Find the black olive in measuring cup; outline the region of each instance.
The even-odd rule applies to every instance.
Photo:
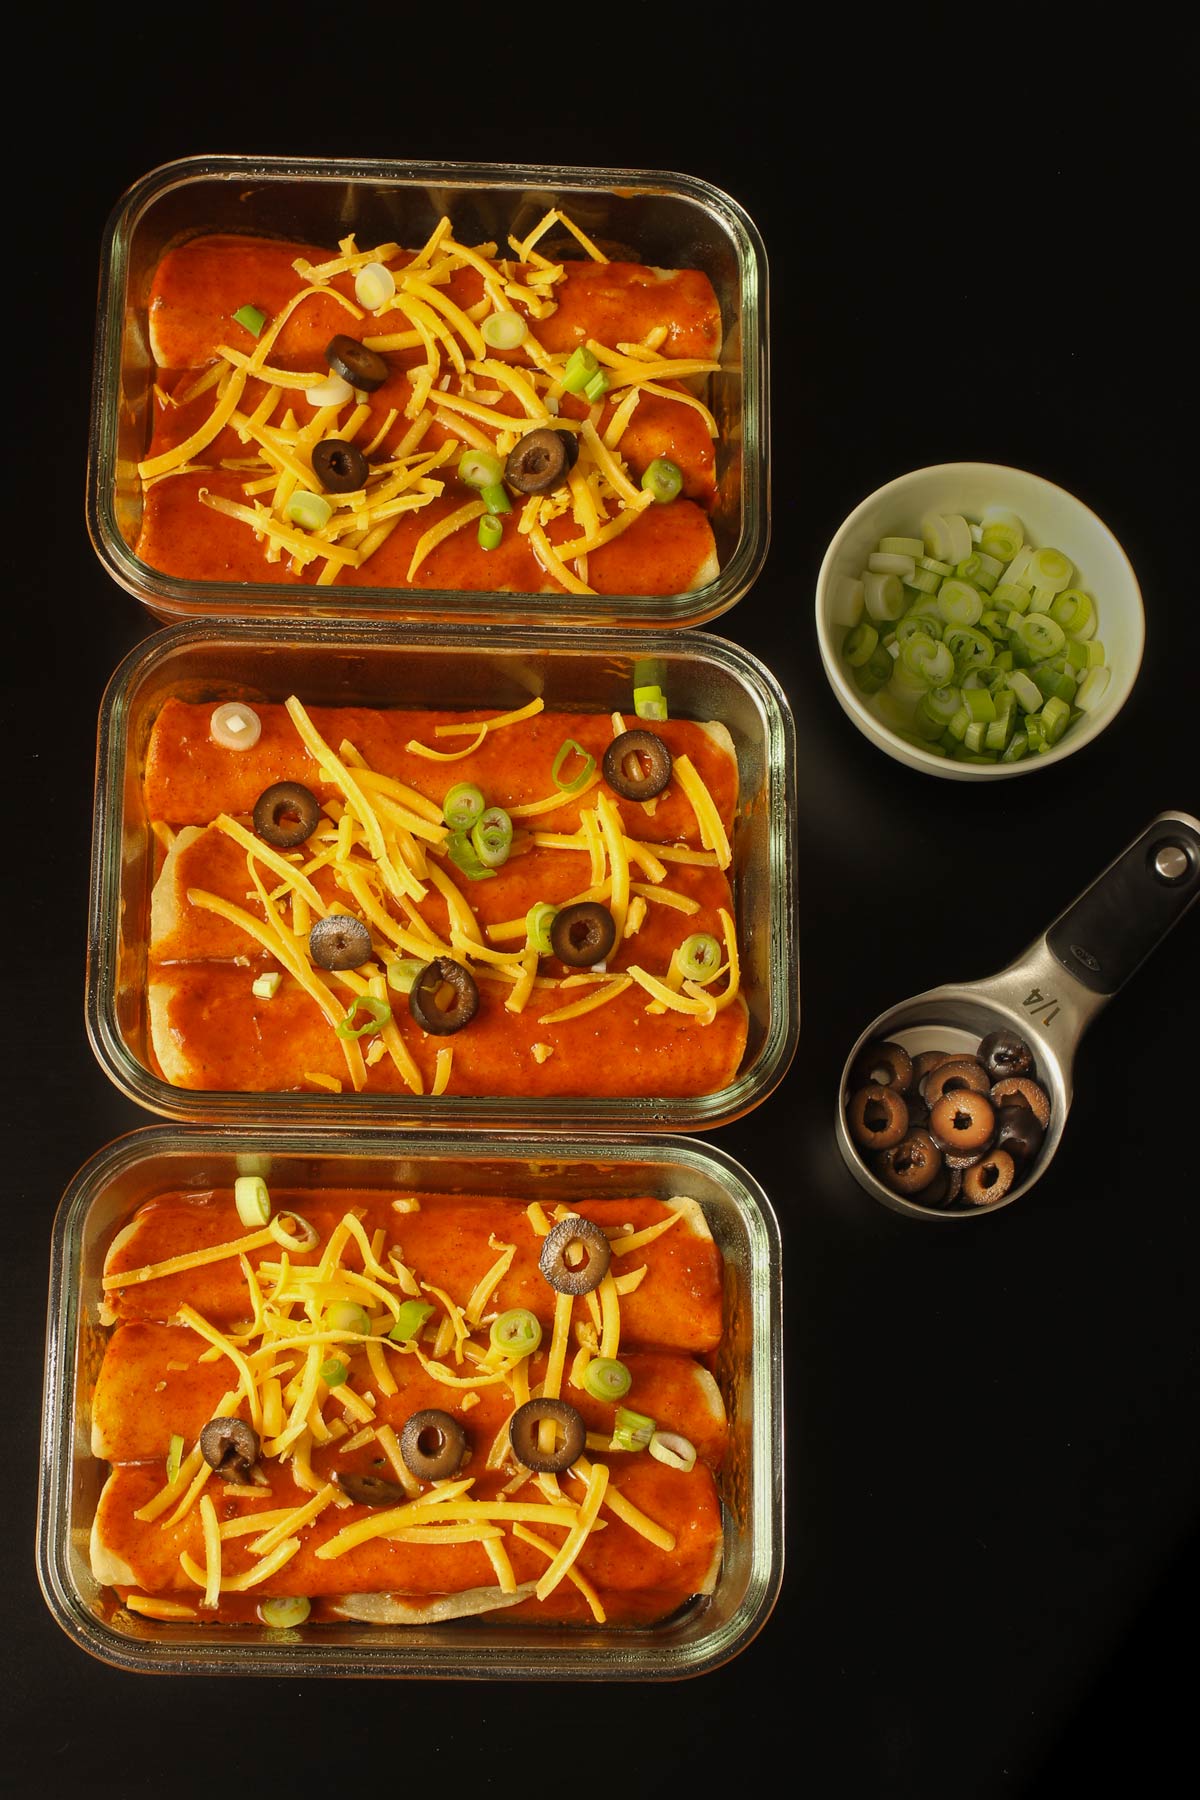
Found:
[[[998,1105],[996,1109],[996,1123],[995,1146],[1011,1155],[1018,1167],[1034,1158],[1041,1147],[1045,1130],[1031,1108],[1023,1102]]]
[[[320,805],[313,793],[301,783],[286,781],[271,785],[260,794],[253,807],[253,825],[258,836],[276,848],[293,848],[306,841],[315,830],[320,817]]]
[[[942,1154],[928,1131],[918,1128],[911,1131],[894,1146],[880,1153],[876,1161],[876,1171],[882,1181],[900,1195],[908,1197],[917,1196],[934,1181],[943,1165]]]
[[[357,340],[345,334],[337,334],[328,343],[325,350],[325,359],[329,367],[353,387],[364,392],[371,392],[381,387],[388,378],[389,368],[383,357]]]
[[[987,1035],[981,1040],[976,1053],[993,1082],[1009,1077],[1031,1076],[1034,1071],[1034,1058],[1030,1046],[1013,1031],[1002,1029]]]
[[[970,1088],[948,1091],[930,1110],[928,1129],[938,1147],[944,1151],[972,1155],[987,1148],[993,1141],[995,1126],[995,1111],[989,1097]]]
[[[539,427],[525,434],[510,451],[505,463],[504,478],[509,485],[526,494],[540,494],[549,491],[562,482],[574,460],[563,439],[574,435],[545,427]],[[578,455],[578,444],[573,447]]]
[[[479,1006],[479,990],[472,974],[462,965],[448,957],[436,957],[420,968],[413,978],[408,997],[410,1013],[425,1032],[435,1035],[451,1035],[462,1029],[474,1018]]]
[[[559,909],[551,923],[550,939],[553,952],[566,966],[585,968],[604,960],[614,945],[616,933],[615,922],[610,911],[599,902],[578,902]]]
[[[469,1445],[466,1432],[460,1421],[450,1414],[439,1409],[424,1409],[411,1415],[404,1426],[400,1439],[401,1455],[410,1472],[419,1479],[432,1481],[451,1477],[457,1473],[468,1453]]]
[[[582,1453],[586,1445],[586,1427],[580,1412],[562,1399],[539,1398],[528,1401],[514,1411],[509,1424],[510,1441],[515,1457],[525,1467],[537,1472],[559,1473],[569,1468]],[[539,1427],[544,1420],[552,1420],[562,1431],[562,1438],[552,1451],[544,1451],[539,1446]]]
[[[314,923],[309,933],[309,954],[318,967],[332,971],[356,968],[365,963],[371,954],[371,941],[369,929],[364,922],[350,915],[331,914]]]
[[[909,1129],[910,1121],[909,1109],[902,1095],[893,1088],[870,1081],[851,1096],[846,1113],[848,1129],[856,1144],[865,1149],[883,1151],[900,1142]]]
[[[311,458],[313,470],[326,491],[332,493],[347,493],[362,488],[368,479],[369,467],[365,455],[357,445],[335,437],[329,437],[318,442],[313,449]]]
[[[603,756],[602,771],[607,784],[621,797],[637,801],[649,800],[662,792],[670,782],[673,764],[670,751],[665,743],[657,734],[641,729],[633,729],[620,734],[611,741]]]
[[[610,1266],[611,1246],[607,1236],[600,1226],[578,1215],[569,1215],[554,1226],[544,1240],[539,1261],[540,1272],[556,1292],[578,1295],[590,1292],[599,1286]]]
[[[908,1093],[914,1082],[914,1061],[902,1046],[891,1041],[877,1041],[866,1046],[856,1059],[851,1071],[850,1081],[853,1088],[874,1084],[891,1087],[904,1096]]]
[[[249,1478],[259,1458],[260,1442],[257,1432],[243,1420],[230,1417],[217,1417],[208,1421],[201,1431],[199,1445],[203,1458],[222,1480],[243,1483]]]

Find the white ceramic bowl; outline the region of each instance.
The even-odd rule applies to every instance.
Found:
[[[1004,779],[1046,768],[1083,749],[1112,722],[1132,691],[1142,660],[1145,627],[1142,598],[1137,578],[1120,544],[1101,520],[1075,496],[1033,473],[999,464],[956,462],[926,467],[900,475],[863,499],[840,526],[824,556],[816,587],[816,624],[821,655],[829,681],[844,711],[863,734],[895,760],[942,778],[970,781]],[[957,513],[971,520],[993,505],[1013,512],[1023,523],[1027,543],[1058,548],[1076,564],[1076,584],[1093,596],[1098,616],[1097,638],[1104,644],[1111,677],[1101,700],[1092,711],[1076,721],[1052,749],[1008,764],[958,761],[922,748],[891,730],[856,684],[841,650],[847,627],[834,622],[832,611],[841,576],[860,577],[883,536],[920,536],[920,522],[927,512]]]

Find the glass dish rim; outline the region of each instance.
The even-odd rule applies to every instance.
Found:
[[[499,1132],[475,1143],[437,1132],[369,1134],[313,1130],[289,1133],[285,1144],[270,1128],[241,1132],[218,1128],[176,1129],[162,1123],[138,1126],[101,1146],[77,1169],[62,1193],[52,1227],[43,1390],[36,1551],[37,1575],[48,1611],[70,1640],[101,1662],[128,1673],[433,1679],[678,1681],[711,1672],[737,1657],[767,1624],[781,1594],[784,1560],[784,1397],[781,1233],[772,1202],[751,1172],[721,1148],[683,1134],[649,1139],[616,1135],[560,1140],[531,1133]],[[510,1160],[527,1168],[537,1161],[681,1165],[700,1171],[721,1185],[748,1237],[754,1334],[751,1372],[756,1404],[765,1398],[769,1431],[753,1433],[751,1518],[756,1522],[752,1565],[743,1600],[723,1631],[690,1647],[654,1644],[655,1627],[623,1629],[616,1646],[530,1646],[526,1632],[517,1651],[497,1643],[485,1666],[463,1664],[450,1646],[441,1656],[424,1641],[414,1641],[411,1653],[394,1644],[297,1646],[285,1637],[275,1641],[209,1640],[179,1631],[169,1644],[129,1636],[91,1613],[69,1573],[70,1484],[76,1459],[75,1346],[82,1323],[82,1233],[90,1210],[114,1175],[159,1153],[175,1159],[212,1152],[382,1159]]]
[[[769,267],[765,244],[754,220],[735,197],[703,177],[667,170],[636,170],[603,166],[338,158],[329,160],[216,153],[177,158],[151,168],[129,186],[112,207],[101,236],[96,334],[93,358],[85,506],[86,527],[96,554],[112,579],[163,621],[218,620],[231,613],[288,620],[335,615],[348,606],[377,618],[489,620],[520,625],[544,615],[546,595],[373,588],[311,590],[271,583],[185,582],[163,575],[136,557],[117,526],[112,504],[117,464],[117,409],[111,403],[119,375],[123,320],[122,300],[127,236],[141,210],[171,186],[202,179],[336,182],[363,180],[414,188],[437,182],[493,188],[545,185],[567,190],[668,191],[717,215],[737,251],[741,291],[748,299],[742,310],[743,434],[758,453],[741,457],[741,527],[733,553],[713,581],[690,593],[670,596],[554,595],[560,624],[685,628],[709,623],[740,602],[762,572],[770,542]],[[341,606],[320,597],[341,591]]]
[[[417,1117],[402,1114],[409,1103],[401,1095],[248,1094],[175,1088],[133,1055],[113,1015],[120,966],[116,929],[121,891],[121,807],[100,805],[101,794],[123,794],[127,743],[116,714],[135,683],[173,655],[227,633],[260,647],[343,642],[350,646],[404,642],[479,654],[479,629],[458,623],[370,622],[340,619],[299,621],[283,630],[270,621],[190,621],[153,632],[127,653],[111,675],[100,706],[88,916],[85,1016],[88,1038],[101,1067],[121,1092],[158,1116],[198,1124],[258,1122],[267,1099],[286,1128],[340,1122],[365,1127],[469,1128],[478,1124],[509,1130],[529,1129],[528,1100],[514,1097],[422,1096]],[[770,887],[777,898],[771,921],[772,1004],[768,1031],[753,1065],[717,1093],[682,1099],[581,1099],[562,1097],[539,1101],[541,1129],[550,1133],[618,1127],[637,1134],[708,1129],[733,1122],[762,1102],[782,1079],[796,1052],[800,1013],[798,959],[789,953],[796,936],[796,765],[794,720],[786,694],[768,666],[734,641],[707,632],[622,634],[618,647],[604,631],[572,632],[569,644],[559,645],[545,628],[489,628],[488,646],[558,655],[709,655],[750,689],[766,721],[770,740],[763,746],[769,786],[768,858]],[[438,1117],[425,1121],[419,1115],[436,1104]]]

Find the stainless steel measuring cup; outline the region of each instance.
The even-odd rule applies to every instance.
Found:
[[[1072,1100],[1072,1070],[1075,1051],[1087,1027],[1200,895],[1200,820],[1184,812],[1161,812],[1017,959],[999,972],[981,980],[935,987],[889,1008],[873,1020],[854,1045],[843,1067],[836,1114],[837,1141],[845,1162],[863,1189],[897,1212],[930,1220],[964,1219],[998,1211],[1026,1193],[1049,1166],[1061,1139]],[[1050,1118],[1041,1147],[1024,1176],[1000,1198],[980,1206],[961,1204],[940,1209],[894,1192],[874,1174],[847,1131],[846,1112],[851,1069],[868,1044],[884,1040],[899,1044],[913,1056],[925,1050],[946,1050],[973,1056],[982,1037],[1001,1029],[1013,1030],[1028,1043],[1035,1057],[1039,1082],[1051,1098]]]

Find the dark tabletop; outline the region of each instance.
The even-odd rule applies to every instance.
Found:
[[[2,1742],[20,1791],[200,1792],[203,1745],[269,1724],[284,1753],[244,1779],[351,1780],[355,1793],[571,1780],[599,1748],[611,1794],[726,1790],[777,1764],[822,1795],[1042,1795],[1103,1774],[1147,1787],[1191,1744],[1185,1643],[1193,1638],[1200,1476],[1195,1044],[1199,908],[1150,957],[1082,1042],[1069,1127],[1052,1167],[1028,1198],[994,1216],[945,1230],[897,1216],[860,1191],[838,1159],[830,1124],[842,1058],[870,1017],[919,988],[1000,969],[1162,809],[1200,810],[1196,747],[1198,593],[1184,114],[1172,77],[1182,43],[1081,50],[1030,25],[966,46],[952,14],[786,48],[727,27],[695,81],[658,83],[684,18],[639,13],[620,42],[610,20],[548,33],[534,14],[518,60],[497,60],[517,21],[486,17],[459,86],[420,81],[413,39],[383,84],[337,70],[315,89],[294,68],[331,52],[295,24],[273,37],[284,64],[246,51],[264,16],[214,12],[178,56],[124,31],[119,52],[83,27],[69,51],[78,76],[99,64],[95,108],[9,233],[10,480],[4,535],[8,611],[18,643],[6,667],[5,827],[17,933],[7,973],[6,1468]],[[798,743],[800,1048],[776,1093],[718,1139],[769,1193],[781,1223],[785,1297],[787,1567],[779,1603],[757,1640],[723,1670],[678,1684],[584,1688],[155,1679],[109,1670],[63,1636],[40,1596],[33,1552],[48,1251],[54,1207],[80,1163],[147,1117],[113,1088],[87,1045],[82,1008],[96,713],[109,671],[157,623],[103,572],[85,531],[83,497],[97,263],[104,220],[126,186],[160,162],[201,151],[562,163],[682,170],[729,191],[759,226],[770,257],[773,447],[772,549],[756,587],[710,628],[763,658],[791,699]],[[823,677],[813,625],[814,580],[828,538],[859,498],[902,470],[958,458],[1013,463],[1056,481],[1092,506],[1126,548],[1145,594],[1147,651],[1134,695],[1107,734],[1063,764],[1012,782],[967,786],[908,771],[853,731]],[[432,67],[448,68],[445,35],[424,45]]]

